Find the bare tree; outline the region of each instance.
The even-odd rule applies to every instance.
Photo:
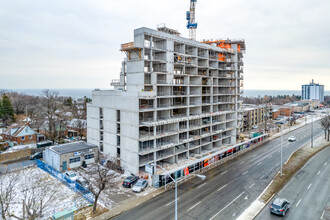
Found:
[[[77,121],[76,119],[74,125],[78,132],[79,137],[81,138],[83,137],[87,126],[86,125],[86,120],[81,119],[77,119]]]
[[[13,203],[15,195],[16,197],[15,191],[15,187],[17,183],[18,179],[18,177],[17,173],[13,173],[15,172],[8,174],[7,173],[0,175],[0,207],[2,211],[2,219],[7,219],[7,215],[8,217],[10,214],[10,207]]]
[[[103,165],[98,160],[93,167],[88,171],[86,172],[93,178],[86,179],[87,184],[88,182],[88,187],[91,192],[94,196],[94,200],[92,212],[95,213],[97,209],[97,203],[100,196],[103,190],[110,188],[115,186],[115,182],[114,180],[118,173],[117,173],[111,169],[111,166]]]
[[[22,184],[21,193],[23,196],[23,219],[27,218],[28,219],[35,219],[42,216],[45,209],[49,208],[51,202],[55,197],[58,191],[57,188],[41,179],[41,177],[29,176],[24,179],[24,184]]]
[[[47,89],[46,89],[42,91],[42,95],[43,97],[41,100],[41,105],[42,111],[46,120],[48,121],[48,128],[47,126],[48,134],[49,138],[54,142],[55,142],[56,136],[56,129],[58,117],[56,116],[56,112],[60,109],[61,105],[61,103],[59,100],[58,91],[54,91]]]
[[[322,129],[324,130],[325,138],[326,139],[329,141],[330,133],[330,116],[327,116],[325,117],[320,121]],[[327,138],[328,135],[328,140]]]

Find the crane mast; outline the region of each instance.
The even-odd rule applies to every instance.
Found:
[[[189,38],[193,40],[196,40],[196,34],[197,24],[195,20],[195,11],[197,0],[190,0],[190,10],[186,12],[187,25],[187,29],[189,29]]]

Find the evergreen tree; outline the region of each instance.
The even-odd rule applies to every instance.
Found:
[[[2,106],[1,104],[2,110],[2,119],[5,124],[8,125],[8,123],[9,123],[15,120],[14,117],[14,110],[11,102],[9,98],[6,94],[3,94],[2,99]]]

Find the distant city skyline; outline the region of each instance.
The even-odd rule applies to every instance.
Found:
[[[189,7],[189,1],[160,1],[156,4],[152,0],[138,1],[129,0],[117,1],[50,1],[38,0],[25,2],[12,0],[3,0],[0,4],[0,89],[37,88],[92,88],[110,88],[110,80],[118,78],[122,59],[126,56],[119,51],[120,45],[133,40],[132,30],[143,26],[154,28],[160,23],[165,23],[168,27],[177,29],[184,37],[188,37],[188,31],[185,27],[185,13]],[[324,85],[326,91],[330,89],[330,64],[328,60],[330,53],[328,39],[330,32],[330,15],[327,10],[330,6],[330,2],[323,0],[317,2],[308,0],[276,1],[251,0],[223,1],[212,0],[197,2],[196,16],[198,24],[197,39],[242,38],[246,41],[247,50],[244,60],[244,89],[255,90],[301,90],[301,86],[309,83],[312,79]]]

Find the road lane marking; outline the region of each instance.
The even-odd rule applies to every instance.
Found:
[[[227,184],[223,186],[218,189],[217,191],[219,191],[226,187],[227,185]]]
[[[302,199],[300,199],[296,205],[297,208],[300,203]]]
[[[249,189],[255,185],[255,183],[253,183],[253,184],[249,186]]]
[[[310,184],[307,189],[309,190],[312,184]]]
[[[327,162],[325,162],[324,165],[325,167],[327,164]]]
[[[261,180],[264,176],[263,174],[259,179]]]
[[[271,155],[267,158],[271,158],[273,156]]]
[[[193,206],[186,211],[189,211],[194,208],[201,203],[201,201],[197,203]]]
[[[279,166],[279,163],[277,163],[276,166]]]
[[[220,174],[222,175],[228,172],[229,171],[225,171]]]
[[[245,193],[243,191],[242,193],[229,203],[222,209],[212,217],[209,219],[212,220],[213,219],[225,209],[234,202]]]
[[[243,161],[238,164],[240,165],[244,163],[246,162],[244,161]]]
[[[167,204],[166,206],[168,206],[175,202],[175,200],[173,200],[173,201]],[[181,198],[177,198],[177,202],[179,199]]]
[[[325,209],[322,213],[320,220],[321,218],[322,220],[325,212]]]
[[[260,162],[256,165],[258,166],[262,164],[262,162]]]
[[[246,171],[241,175],[244,175],[249,172],[247,171]]]
[[[256,157],[258,155],[256,154],[252,157]]]
[[[269,172],[270,172],[274,169],[270,169]]]
[[[196,188],[199,188],[205,185],[207,183],[204,183],[200,185]]]
[[[317,174],[318,176],[320,173],[320,169]]]

